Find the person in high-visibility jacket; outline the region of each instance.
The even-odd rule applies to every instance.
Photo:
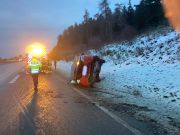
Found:
[[[40,61],[37,59],[39,58],[33,57],[29,63],[29,65],[30,73],[31,73],[34,85],[34,90],[38,90],[38,78],[40,71],[40,69],[42,65]]]

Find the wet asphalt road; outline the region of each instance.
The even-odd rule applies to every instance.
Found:
[[[18,72],[16,71],[12,74],[6,79],[0,83],[0,135],[133,135],[134,133],[124,126],[113,119],[77,92],[73,90],[72,86],[68,85],[66,81],[63,80],[63,78],[55,73],[48,75],[40,75],[39,80],[39,89],[36,93],[33,89],[33,86],[31,76],[28,74],[21,68]]]

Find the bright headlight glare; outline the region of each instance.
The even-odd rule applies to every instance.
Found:
[[[46,50],[44,46],[42,44],[38,43],[33,43],[35,44],[30,44],[32,45],[28,46],[27,50],[28,54],[32,54],[30,55],[37,57],[42,57],[46,54]]]

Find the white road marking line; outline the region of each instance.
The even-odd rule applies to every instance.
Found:
[[[109,110],[102,106],[101,106],[96,102],[95,102],[89,97],[79,90],[73,87],[71,88],[82,96],[87,99],[92,103],[106,114],[116,121],[117,122],[124,126],[125,127],[129,130],[135,135],[143,135],[139,130],[132,127],[126,122],[119,117],[113,113],[109,111]]]
[[[132,127],[126,122],[119,117],[113,113],[109,111],[109,110],[104,107],[99,105],[99,103],[94,101],[89,97],[85,94],[76,88],[75,87],[71,87],[73,90],[88,100],[101,110],[106,114],[109,116],[118,123],[122,125],[130,131],[135,135],[143,135],[139,130]],[[58,76],[57,77],[58,79],[65,84],[67,84],[65,81]]]
[[[8,83],[12,84],[15,83],[20,76],[21,75],[17,75]]]

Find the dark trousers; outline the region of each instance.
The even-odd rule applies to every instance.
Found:
[[[54,61],[54,67],[56,70],[57,63],[58,62]]]
[[[38,88],[38,78],[39,74],[32,74],[32,77],[34,85],[34,89],[37,90]]]

